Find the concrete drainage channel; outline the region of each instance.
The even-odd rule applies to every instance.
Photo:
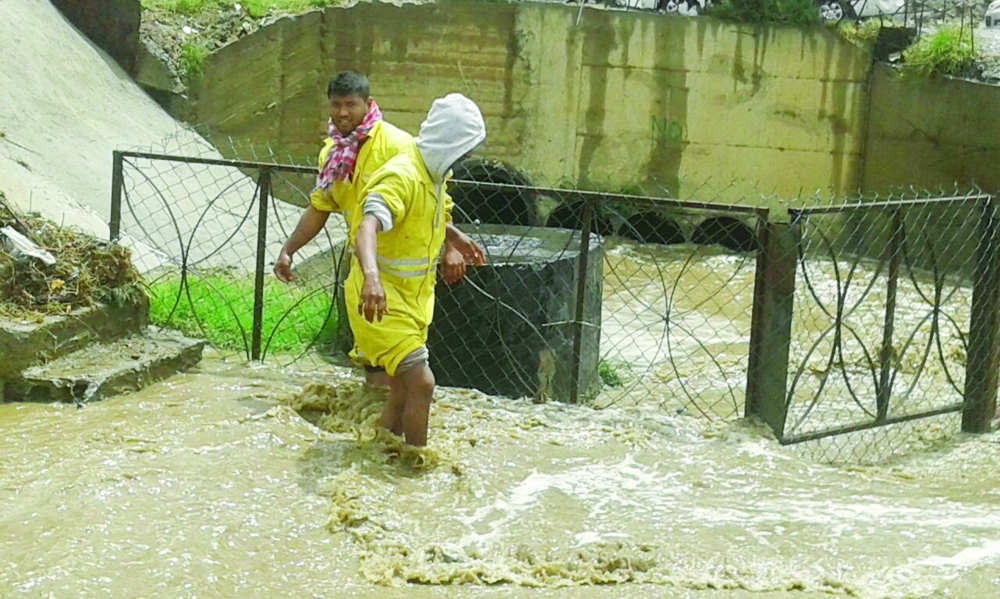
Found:
[[[196,365],[202,357],[205,342],[186,338],[175,333],[153,330],[148,327],[148,304],[121,307],[98,306],[77,311],[67,316],[47,317],[37,324],[0,320],[0,351],[6,358],[0,366],[0,401],[58,402],[82,404],[138,390]]]

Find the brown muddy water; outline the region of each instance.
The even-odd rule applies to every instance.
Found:
[[[704,297],[677,299],[671,313],[691,325],[666,334],[649,314],[665,302],[633,253],[619,252],[609,258],[629,296],[605,283],[607,338],[641,350],[632,360],[631,380],[604,409],[492,399],[471,391],[439,390],[432,412],[429,448],[414,452],[376,432],[380,395],[364,388],[351,372],[331,368],[306,374],[271,367],[230,364],[210,355],[197,369],[140,392],[83,407],[19,404],[0,405],[0,597],[307,597],[772,598],[860,597],[983,598],[1000,596],[1000,434],[962,438],[953,417],[910,445],[910,452],[876,466],[824,466],[798,447],[781,447],[765,430],[735,419],[708,421],[694,410],[674,411],[694,399],[728,398],[738,412],[750,313],[745,311],[753,270],[736,257],[707,254],[672,275],[680,287],[698,281]],[[794,357],[817,378],[827,362],[809,357],[807,342],[827,327],[823,312],[804,300],[796,313]],[[919,329],[924,307],[901,287],[901,322]],[[821,395],[830,415],[847,402],[836,387]],[[609,327],[615,313],[622,324],[651,318],[626,335]],[[943,380],[941,367],[918,376],[927,390]],[[845,350],[844,364],[865,359],[857,348]],[[915,371],[901,345],[899,371]],[[944,365],[964,357],[944,350]],[[672,352],[656,353],[669,335]],[[867,323],[860,308],[852,318]]]
[[[743,414],[752,312],[755,265],[753,256],[729,254],[707,247],[612,245],[605,258],[601,347],[602,357],[623,380],[619,387],[606,387],[596,402],[600,406],[656,403],[669,410],[685,410],[705,417],[727,419]],[[791,400],[787,434],[807,432],[873,419],[886,307],[887,272],[883,265],[811,259],[796,274],[788,384]],[[964,382],[971,288],[970,281],[952,280],[943,283],[938,297],[929,275],[903,269],[897,288],[890,374],[892,378],[891,415],[914,414],[961,402]]]

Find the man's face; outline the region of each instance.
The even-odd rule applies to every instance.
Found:
[[[334,125],[342,135],[348,135],[362,123],[368,111],[368,100],[359,95],[349,95],[347,96],[334,96],[330,98],[330,117]]]

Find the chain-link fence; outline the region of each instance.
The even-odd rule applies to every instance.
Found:
[[[757,274],[747,391],[748,413],[760,415],[787,445],[814,441],[812,449],[828,461],[878,461],[902,445],[937,434],[946,415],[961,413],[963,430],[987,430],[995,408],[997,359],[994,319],[996,251],[993,199],[983,194],[909,194],[893,198],[855,198],[793,208],[784,219],[772,213],[763,231]]]
[[[856,456],[869,446],[848,434],[965,410],[964,428],[987,427],[996,385],[996,310],[999,306],[993,199],[982,194],[839,199],[822,202],[779,202],[769,194],[687,186],[687,200],[542,187],[504,166],[474,162],[459,172],[451,187],[454,223],[485,250],[487,266],[471,269],[459,284],[438,283],[435,314],[428,340],[432,367],[440,385],[473,388],[498,396],[588,403],[597,407],[654,404],[670,411],[723,420],[750,414],[763,418],[785,444],[822,440],[824,459]],[[312,186],[315,168],[266,162],[224,160],[203,153],[191,158],[144,153],[117,153],[112,231],[132,247],[150,285],[153,322],[208,339],[221,353],[309,369],[327,362],[344,363],[351,343],[342,292],[350,257],[343,218],[332,214],[323,233],[295,256],[296,284],[284,286],[270,273],[281,247],[296,224]]]
[[[961,411],[966,390],[966,369],[978,365],[969,360],[969,340],[977,259],[984,250],[984,211],[989,205],[989,197],[976,194],[941,197],[913,194],[907,197],[792,211],[791,225],[799,239],[788,369],[787,412],[783,439],[787,442],[804,441]],[[846,439],[829,451],[855,454],[858,450]],[[986,355],[979,366],[987,367]]]
[[[654,402],[666,408],[726,419],[741,414],[751,312],[757,225],[767,210],[709,202],[654,199],[646,197],[526,186],[513,182],[518,177],[503,169],[474,168],[460,175],[486,174],[485,180],[459,180],[454,191],[456,224],[485,249],[489,263],[455,287],[440,285],[431,341],[436,376],[444,385],[473,386],[494,394],[586,402],[601,406]]]
[[[308,184],[315,179],[315,168],[268,162],[223,160],[211,146],[193,136],[184,143],[175,138],[151,151],[116,154],[111,232],[133,250],[133,259],[149,285],[152,323],[207,339],[220,353],[287,364],[302,360],[313,361],[335,342],[337,315],[331,302],[337,277],[327,277],[326,260],[314,260],[343,247],[343,227],[334,222],[298,255],[301,265],[298,284],[286,287],[270,275],[273,261],[296,224],[308,199]],[[166,155],[157,150],[185,151],[186,156]]]

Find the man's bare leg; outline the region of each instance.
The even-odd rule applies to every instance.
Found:
[[[406,443],[415,446],[425,446],[427,441],[429,410],[435,385],[435,378],[428,364],[424,363],[408,369],[401,373],[397,373],[397,379],[404,391],[403,422],[403,427]]]
[[[388,430],[393,434],[397,436],[402,436],[404,432],[404,410],[406,402],[406,391],[401,381],[397,379],[388,378],[390,392],[388,401],[383,410],[381,418],[381,423],[382,427]]]
[[[391,379],[384,370],[366,370],[366,384],[376,387],[389,387]]]
[[[379,390],[387,389],[389,393],[380,420],[381,426],[396,436],[402,436],[403,408],[405,401],[405,395],[403,387],[389,376],[385,370],[366,367],[366,385]]]

